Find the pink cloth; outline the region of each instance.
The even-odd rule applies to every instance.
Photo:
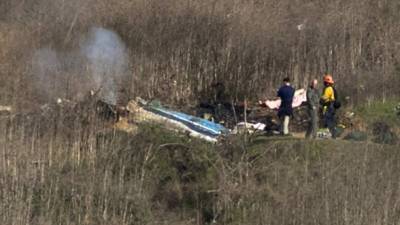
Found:
[[[307,101],[306,92],[304,89],[298,89],[300,90],[296,90],[295,95],[293,99],[292,107],[295,108],[301,106],[302,103]],[[277,100],[268,100],[264,103],[266,104],[268,108],[273,109],[279,109],[279,108],[281,104],[281,100],[279,99]]]

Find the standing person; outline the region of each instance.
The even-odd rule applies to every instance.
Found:
[[[327,74],[328,75],[325,75],[323,79],[324,83],[324,87],[323,92],[321,98],[322,110],[324,126],[329,129],[329,130],[334,140],[337,136],[336,127],[336,120],[335,116],[336,112],[336,108],[337,108],[341,107],[334,102],[337,100],[337,93],[334,87],[334,81],[331,75]]]
[[[319,91],[317,87],[318,85],[318,81],[317,79],[313,79],[307,91],[307,101],[308,105],[307,106],[307,110],[309,117],[309,121],[308,128],[306,134],[306,138],[314,138],[314,140],[317,136],[318,127],[318,112],[320,97],[321,96]]]
[[[281,124],[281,134],[284,135],[289,135],[289,124],[290,118],[293,114],[292,104],[293,102],[293,98],[295,93],[295,89],[291,86],[289,78],[285,78],[283,81],[283,85],[278,91],[278,96],[281,100],[281,104],[278,111],[278,117],[280,118]]]

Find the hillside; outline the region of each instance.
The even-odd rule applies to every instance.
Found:
[[[2,121],[1,128],[4,132],[1,136],[1,170],[0,177],[1,187],[0,224],[220,224],[395,224],[399,222],[399,207],[397,203],[400,197],[398,176],[400,155],[397,146],[325,140],[312,141],[290,138],[271,138],[260,136],[243,136],[233,137],[218,144],[211,144],[172,133],[156,125],[142,125],[135,136],[107,128],[101,128],[58,133],[56,126],[62,127],[61,123],[51,128],[44,129],[37,121],[30,124],[24,123],[13,127],[11,121]]]
[[[399,146],[400,142],[400,0],[72,0],[0,0],[0,225],[81,225],[198,225],[219,224],[223,225],[400,224]],[[338,112],[341,137],[337,140],[303,140],[308,118],[306,107],[298,107],[290,124],[294,137],[277,137],[278,117],[273,109],[266,110],[260,103],[275,99],[284,78],[289,78],[294,89],[307,89],[313,79],[322,80],[325,74],[332,74],[342,107]],[[265,124],[264,134],[231,131],[242,121]],[[143,111],[154,113],[152,119],[141,117]],[[165,124],[165,117],[177,123]],[[203,137],[206,142],[192,136]]]
[[[227,0],[146,0],[40,0],[32,2],[21,0],[1,0],[0,5],[0,58],[1,62],[0,79],[0,105],[17,105],[25,110],[58,98],[78,99],[92,89],[102,89],[105,100],[112,101],[116,98],[121,102],[139,96],[146,99],[159,99],[167,103],[182,106],[213,100],[213,86],[221,82],[227,90],[226,101],[257,100],[275,95],[275,91],[285,76],[291,77],[296,88],[304,88],[312,78],[320,78],[325,73],[332,73],[342,97],[349,97],[351,104],[364,103],[368,98],[381,99],[399,95],[400,50],[399,39],[400,31],[399,2],[395,0],[338,0],[322,1],[300,0],[231,1]]]

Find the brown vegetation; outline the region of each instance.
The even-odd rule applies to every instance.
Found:
[[[126,46],[129,57],[129,72],[118,77],[119,102],[141,96],[147,99],[158,98],[169,104],[186,105],[210,98],[216,83],[224,83],[230,101],[261,98],[265,95],[273,95],[283,76],[290,76],[297,87],[304,87],[307,80],[327,72],[334,74],[343,97],[350,94],[352,104],[371,98],[383,98],[399,95],[400,51],[400,3],[396,0],[191,0],[0,0],[0,105],[11,105],[14,112],[0,117],[0,224],[212,224],[371,224],[399,224],[399,152],[396,146],[326,141],[266,140],[253,137],[236,137],[216,145],[169,133],[157,126],[146,125],[131,134],[120,132],[98,115],[94,102],[80,102],[69,112],[54,103],[57,98],[68,99],[78,92],[88,94],[90,88],[85,81],[89,73],[85,66],[65,63],[55,74],[61,75],[61,80],[46,80],[51,85],[40,85],[33,63],[38,50],[54,50],[58,55],[72,58],[93,27],[103,27],[117,33]]]
[[[55,117],[1,119],[0,126],[2,132],[0,136],[0,199],[0,224],[7,224],[154,224],[353,224],[397,224],[399,220],[399,198],[398,161],[400,156],[397,147],[329,141],[308,142],[283,139],[272,140],[259,137],[235,137],[217,145],[210,144],[170,133],[159,127],[151,125],[143,126],[135,136],[114,130],[88,110],[82,109],[87,118],[67,116],[67,112],[57,112]],[[49,118],[65,118],[48,122]]]
[[[293,77],[296,86],[303,87],[311,77],[318,77],[327,72],[333,73],[342,92],[352,97],[352,102],[357,102],[369,97],[381,98],[398,94],[400,63],[399,39],[400,33],[399,2],[394,0],[313,1],[309,0],[293,1],[215,1],[149,0],[118,1],[98,0],[74,1],[44,0],[36,1],[2,0],[1,4],[0,29],[2,102],[21,103],[22,99],[26,99],[26,104],[36,100],[40,91],[32,87],[30,63],[35,51],[41,48],[49,48],[67,52],[77,47],[84,35],[94,26],[107,28],[116,32],[127,45],[130,57],[130,73],[124,83],[124,95],[163,99],[172,103],[186,103],[209,97],[211,84],[218,82],[224,83],[232,100],[249,99],[272,94],[283,76]]]

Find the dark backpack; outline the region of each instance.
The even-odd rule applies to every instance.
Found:
[[[334,92],[335,101],[333,102],[333,106],[336,110],[337,109],[341,108],[341,102],[340,102],[338,93],[336,89],[337,88],[332,87]]]

